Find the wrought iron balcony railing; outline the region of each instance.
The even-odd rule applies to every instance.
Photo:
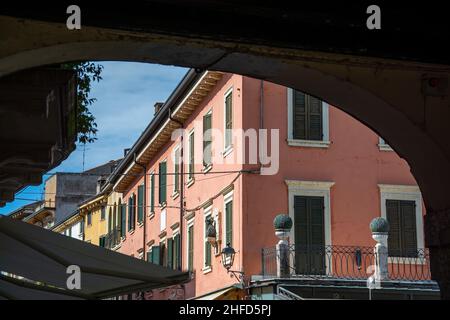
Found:
[[[121,238],[120,231],[118,228],[113,228],[106,236],[105,243],[105,247],[109,249],[111,249],[115,247],[121,242]]]
[[[356,280],[364,280],[371,276],[374,272],[375,255],[373,247],[341,246],[325,246],[319,247],[290,245],[289,250],[289,269],[291,278],[322,278]],[[405,257],[389,257],[388,262],[389,280],[404,281],[431,281],[431,277],[429,255],[428,249],[418,249],[416,254]],[[275,247],[262,249],[262,276],[267,277],[277,277],[277,256],[279,253]]]

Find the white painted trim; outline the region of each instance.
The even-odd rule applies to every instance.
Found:
[[[231,143],[228,147],[226,144],[226,99],[228,95],[233,94],[233,85],[224,93],[223,98],[223,151],[223,156],[225,157],[231,152],[233,144],[232,140]],[[234,117],[233,107],[234,107],[233,95],[232,96],[232,118],[231,120],[234,125],[233,117]]]
[[[179,110],[184,104],[191,95],[197,88],[199,85],[208,74],[210,72],[206,71],[196,83],[192,86],[191,90],[187,93],[174,110],[172,114],[176,114]]]
[[[324,198],[324,211],[325,245],[332,245],[331,228],[331,199],[330,192],[331,188],[334,184],[334,182],[308,181],[285,180],[288,187],[288,191],[289,215],[293,221],[295,221],[294,206],[294,196],[316,196]],[[290,237],[293,241],[295,238],[295,231],[294,227],[291,231]]]
[[[289,146],[305,147],[328,148],[330,144],[329,131],[329,104],[323,101],[322,102],[322,126],[323,136],[322,140],[301,140],[293,138],[293,94],[294,90],[291,88],[287,88],[287,113],[288,117],[287,136],[287,141]]]
[[[206,218],[212,216],[212,205],[209,206],[203,209],[203,224],[202,222],[203,230],[203,265],[202,270],[205,274],[205,270],[209,268],[210,270],[211,268],[211,266],[206,266],[206,257],[205,253],[206,247],[206,224],[205,222]],[[211,259],[212,257],[212,251],[211,253]],[[212,265],[212,260],[211,263]]]
[[[188,136],[187,142],[188,146],[188,159],[187,163],[188,165],[187,170],[188,176],[187,174],[188,179],[187,183],[188,187],[195,181],[195,177],[193,174],[192,177],[188,177],[191,173],[190,167],[191,165],[191,145],[190,140],[191,142],[191,136],[193,136],[194,141],[193,145],[194,144],[193,148],[194,148],[193,152],[194,164],[193,172],[195,172],[195,143],[196,139],[195,134],[195,128],[194,128],[189,131]]]
[[[234,198],[233,195],[233,189],[226,194],[224,196],[222,220],[222,246],[224,247],[227,245],[226,240],[226,233],[227,227],[226,222],[226,205],[230,202],[232,202]],[[232,216],[234,213],[233,206],[232,208]]]
[[[424,235],[423,217],[422,202],[422,198],[420,190],[418,186],[402,185],[398,185],[378,184],[380,191],[380,199],[381,217],[387,219],[386,206],[386,200],[400,200],[415,201],[416,213],[416,224],[417,246],[418,249],[422,249],[425,248]],[[394,259],[390,259],[390,262],[395,261],[395,259],[402,259],[396,261],[406,261],[407,258],[400,257],[391,257]],[[415,258],[408,258],[414,263]]]
[[[177,152],[180,151],[180,144],[177,144],[174,149],[174,155],[173,168],[173,172],[175,173],[176,161],[177,160],[176,157]],[[175,182],[176,176],[174,173],[173,178],[173,182],[172,199],[175,199],[178,195],[179,193],[180,192],[175,189]],[[178,188],[181,188],[180,181],[181,183],[180,174],[180,167],[182,164],[180,160],[181,160],[180,158],[178,159],[179,171],[178,179],[179,185],[178,183]],[[180,155],[181,157],[181,154]]]
[[[160,215],[160,232],[163,232],[167,227],[167,211],[165,208],[161,210]],[[163,218],[164,216],[164,220]]]
[[[195,231],[195,226],[194,221],[195,223],[195,217],[192,217],[191,219],[187,221],[186,228],[186,237],[185,241],[186,243],[186,247],[185,254],[186,254],[185,258],[186,264],[185,268],[187,271],[189,264],[189,244],[188,231],[191,226],[192,226],[194,231]],[[194,257],[193,265],[193,269],[194,269],[194,265],[195,259]],[[195,239],[194,237],[193,242],[195,243]],[[193,250],[194,248],[195,250],[195,245],[194,246]],[[194,234],[192,235],[194,236]],[[194,252],[195,254],[195,251]]]
[[[379,137],[379,141],[378,146],[380,151],[394,151],[385,141],[382,137]]]
[[[284,180],[288,188],[288,196],[289,214],[295,226],[294,196],[305,196],[324,197],[324,220],[325,246],[332,246],[331,223],[331,187],[335,184],[334,182],[314,181]],[[295,240],[295,228],[293,227],[290,233],[290,243],[293,244]],[[326,268],[331,271],[332,265],[328,259],[325,260]],[[293,265],[293,261],[291,261],[291,265]]]

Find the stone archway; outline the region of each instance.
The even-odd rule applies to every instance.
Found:
[[[37,66],[76,60],[111,60],[148,62],[217,70],[247,75],[301,90],[321,98],[345,111],[377,132],[407,161],[421,189],[427,209],[426,224],[426,240],[431,252],[433,277],[439,282],[443,298],[450,298],[450,237],[450,198],[447,194],[450,177],[450,142],[446,119],[450,119],[450,100],[447,86],[442,94],[437,94],[427,87],[429,78],[449,80],[450,66],[439,65],[297,50],[245,44],[230,41],[226,43],[215,41],[117,30],[85,27],[81,32],[68,32],[64,25],[0,17],[1,40],[10,45],[0,48],[0,76]]]

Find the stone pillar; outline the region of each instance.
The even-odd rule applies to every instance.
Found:
[[[288,241],[290,233],[290,229],[292,228],[292,219],[288,215],[284,214],[280,214],[275,217],[274,222],[275,232],[276,236],[280,239],[276,246],[276,253],[277,275],[278,278],[286,278],[290,277],[290,261],[289,256],[290,250]]]
[[[376,283],[387,280],[389,278],[388,271],[388,244],[387,244],[389,228],[389,224],[385,218],[379,217],[372,220],[370,224],[370,228],[372,232],[372,237],[377,243],[374,249],[375,261],[375,269],[373,277]]]
[[[441,299],[450,300],[450,210],[439,211],[439,212],[427,209],[427,213],[425,217],[425,237],[426,245],[429,249],[430,255],[431,276],[438,284],[440,289]]]

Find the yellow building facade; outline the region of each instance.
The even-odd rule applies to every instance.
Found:
[[[83,216],[84,224],[84,241],[88,242],[92,244],[101,246],[105,246],[108,229],[107,220],[107,203],[108,195],[105,193],[101,193],[88,200],[79,206],[79,213],[82,218]]]

